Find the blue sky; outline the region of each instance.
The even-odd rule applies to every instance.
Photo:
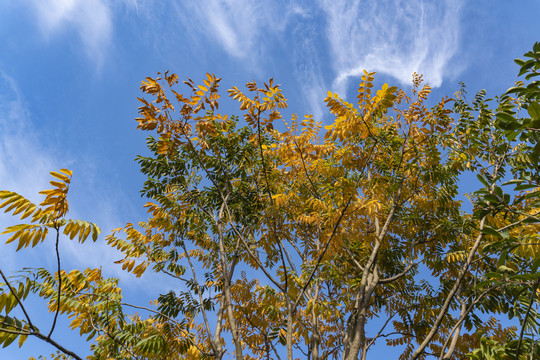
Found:
[[[222,77],[222,90],[253,80],[261,82],[271,77],[282,85],[291,110],[300,114],[311,113],[318,119],[330,122],[322,100],[328,90],[337,91],[343,96],[353,94],[362,69],[378,72],[377,80],[407,88],[413,72],[421,73],[434,88],[434,99],[453,94],[461,80],[466,83],[471,94],[484,87],[490,96],[500,94],[515,82],[518,69],[512,60],[530,49],[533,43],[540,40],[540,2],[536,0],[506,1],[417,1],[380,0],[376,1],[252,1],[50,0],[0,0],[0,188],[16,191],[36,201],[38,191],[47,188],[50,171],[65,167],[74,171],[71,193],[71,217],[97,222],[106,234],[112,228],[145,219],[139,192],[144,180],[134,160],[136,155],[145,153],[145,135],[135,130],[140,80],[167,70],[199,81],[207,71]],[[61,245],[65,268],[102,266],[109,275],[121,277],[128,293],[139,294],[152,283],[151,277],[134,284],[111,263],[118,256],[106,247],[101,237],[98,243],[83,247],[66,242]],[[28,265],[51,267],[54,262],[52,243],[16,256],[13,246],[1,247],[0,265],[6,272]],[[2,359],[21,359],[47,348],[30,341],[22,352],[13,348],[0,350]],[[0,215],[0,228],[13,224],[8,216]]]

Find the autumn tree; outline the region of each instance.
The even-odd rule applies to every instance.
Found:
[[[531,359],[538,354],[539,246],[538,134],[540,115],[538,82],[521,83],[493,101],[482,90],[469,103],[465,89],[431,107],[427,105],[431,89],[415,74],[410,92],[385,85],[374,91],[374,73],[364,72],[354,104],[329,91],[325,101],[332,118],[326,126],[309,115],[288,114],[283,90],[271,80],[265,84],[247,83],[245,91],[234,87],[227,94],[239,103],[240,117],[219,113],[221,79],[209,73],[200,86],[190,79],[180,83],[177,75],[167,73],[143,80],[138,129],[150,132],[147,142],[151,155],[136,158],[147,178],[141,194],[147,198],[148,220],[117,229],[105,240],[123,253],[122,268],[139,276],[150,270],[178,282],[176,289],[156,296],[155,307],[124,303],[115,279],[104,279],[94,270],[49,273],[41,269],[21,277],[21,291],[5,275],[1,304],[7,310],[0,331],[0,341],[6,343],[32,335],[39,337],[28,316],[20,320],[7,315],[31,291],[49,300],[51,311],[70,315],[73,327],[94,340],[91,359],[224,359],[306,358],[311,359],[367,359],[374,345],[394,347],[400,359],[459,359],[468,356],[475,359]],[[72,237],[86,238],[95,225],[63,220],[64,212],[40,223]],[[38,210],[12,192],[0,193],[7,211],[29,216]],[[525,60],[517,60],[527,81],[535,77],[540,66],[540,44],[536,44]],[[18,241],[20,248],[32,243],[35,235],[26,235],[32,225],[15,225],[4,232],[16,232],[7,241]],[[475,179],[477,191],[466,195],[459,192],[461,179]],[[463,202],[471,201],[473,211],[467,212]],[[56,204],[50,197],[41,206]],[[66,187],[44,193],[57,194]]]

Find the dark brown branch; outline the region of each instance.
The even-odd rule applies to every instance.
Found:
[[[520,333],[519,340],[517,346],[515,359],[518,360],[519,358],[520,348],[522,343],[526,322],[530,314],[534,298],[536,295],[536,291],[540,283],[540,279],[537,279],[533,288],[531,294],[529,301],[529,306],[528,306],[526,314],[523,320],[523,324]]]
[[[17,303],[21,308],[31,329],[34,330],[36,329],[31,320],[21,300],[13,288],[5,275],[1,269],[0,270],[0,274],[8,287],[11,293],[15,298],[17,301]]]
[[[55,314],[51,328],[49,333],[47,337],[50,338],[55,328],[60,309],[61,286],[62,286],[61,268],[59,250],[59,228],[57,224],[55,226],[56,233],[57,231],[56,238],[56,244],[55,244],[57,263],[58,284],[57,305],[55,313]]]

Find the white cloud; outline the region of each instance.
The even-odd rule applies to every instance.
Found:
[[[276,60],[274,53],[270,53],[272,47],[276,42],[284,41],[283,48],[291,51],[286,55],[294,65],[292,70],[302,92],[302,98],[317,120],[323,115],[323,99],[327,89],[321,70],[320,58],[318,54],[317,42],[321,40],[319,26],[314,20],[318,10],[312,3],[300,1],[286,1],[264,2],[248,0],[211,0],[209,1],[187,1],[178,10],[188,31],[192,33],[192,37],[195,41],[202,34],[221,46],[226,52],[252,71],[261,72],[260,64],[266,65]],[[262,59],[267,53],[270,61]]]
[[[33,131],[29,119],[30,115],[25,105],[24,100],[14,80],[0,70],[0,154],[0,188],[32,194],[27,197],[36,202],[36,194],[47,185],[48,172],[54,169],[56,161],[40,143],[38,135]]]
[[[300,22],[292,33],[292,38],[294,42],[294,73],[300,88],[302,96],[315,120],[322,120],[324,113],[325,113],[323,100],[328,89],[323,76],[321,66],[321,60],[317,46],[319,39],[318,29],[315,24],[311,22],[311,18],[306,21]]]
[[[260,48],[264,47],[264,36],[272,37],[277,33],[282,33],[291,17],[303,13],[300,7],[282,2],[266,2],[247,0],[232,0],[228,1],[214,0],[206,1],[188,1],[184,3],[185,8],[178,11],[186,11],[189,15],[191,21],[195,20],[197,28],[220,44],[227,53],[237,58],[244,59],[256,57],[260,52]]]
[[[49,170],[55,169],[56,161],[40,143],[39,138],[33,130],[29,121],[29,113],[15,81],[0,70],[0,189],[14,191],[21,194],[34,202],[38,202],[40,197],[37,193],[47,187]],[[0,261],[3,269],[13,270],[18,262],[13,252],[13,246],[2,246]],[[14,224],[12,218],[0,211],[0,229]],[[7,240],[3,235],[2,241]]]
[[[33,125],[30,112],[16,81],[0,69],[0,190],[10,190],[18,193],[35,203],[41,202],[44,197],[37,192],[51,187],[49,183],[51,179],[49,172],[64,167],[73,168],[78,162],[68,155],[69,149],[62,151],[48,146],[43,136],[38,133]],[[85,220],[89,217],[94,219],[104,232],[98,242],[81,245],[62,236],[61,248],[63,267],[98,267],[102,265],[109,275],[124,277],[124,273],[112,262],[120,258],[117,252],[106,245],[102,237],[114,227],[122,226],[114,209],[119,201],[117,197],[111,196],[112,191],[105,192],[93,183],[94,178],[89,169],[83,168],[84,174],[73,173],[72,186],[85,189],[83,196],[70,196],[70,218]],[[7,234],[0,237],[0,265],[2,269],[9,272],[19,269],[23,266],[42,267],[49,267],[56,264],[53,237],[49,236],[44,243],[35,248],[16,253],[14,244],[6,245],[2,243],[7,239]],[[0,229],[17,224],[19,219],[0,210]],[[94,206],[89,209],[84,203]]]
[[[217,41],[230,55],[240,58],[245,58],[250,52],[253,46],[259,31],[258,27],[260,23],[257,8],[263,5],[257,5],[250,1],[242,0],[236,0],[225,2],[217,0],[211,0],[202,2],[197,1],[193,2],[189,2],[185,4],[190,12],[197,18],[199,29],[203,30],[209,37]]]
[[[412,72],[421,73],[432,86],[437,87],[441,85],[444,77],[449,76],[449,62],[458,50],[461,1],[448,0],[439,2],[425,2],[421,0],[400,1],[396,0],[362,1],[336,0],[322,0],[321,5],[327,17],[327,35],[330,45],[337,75],[332,86],[344,96],[349,78],[361,75],[363,69],[380,72],[394,77],[404,84],[410,84]]]
[[[95,62],[99,69],[105,58],[106,51],[111,42],[112,30],[112,13],[106,0],[30,0],[31,6],[38,19],[38,24],[46,37],[50,37],[62,30],[73,29],[77,32],[84,46],[85,51],[88,57]],[[137,1],[131,1],[132,6],[137,7]]]

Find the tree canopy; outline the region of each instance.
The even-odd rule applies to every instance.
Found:
[[[138,277],[149,270],[175,280],[177,287],[155,296],[154,306],[126,303],[116,278],[103,278],[100,269],[62,270],[58,250],[60,238],[97,241],[100,231],[94,223],[66,219],[71,170],[52,171],[51,189],[40,192],[46,197],[39,206],[9,190],[0,191],[0,207],[26,222],[5,228],[6,243],[17,243],[17,251],[52,239],[57,245],[57,270],[26,269],[10,277],[1,271],[0,296],[0,343],[5,347],[17,340],[20,347],[29,335],[42,339],[59,351],[51,357],[81,359],[77,352],[53,338],[57,316],[62,313],[71,319],[71,328],[92,340],[90,360],[123,359],[367,359],[373,346],[386,346],[401,359],[540,359],[539,328],[540,202],[540,87],[536,77],[540,68],[540,43],[517,62],[524,80],[492,100],[481,90],[469,101],[464,85],[456,94],[428,107],[431,88],[415,73],[409,92],[386,84],[375,91],[375,73],[363,72],[354,104],[329,91],[324,100],[332,119],[326,125],[311,116],[287,115],[287,101],[281,89],[272,79],[262,85],[254,82],[228,90],[228,96],[239,103],[239,115],[220,114],[220,78],[208,73],[200,85],[167,72],[143,80],[137,128],[150,134],[146,142],[151,154],[136,158],[147,179],[141,192],[147,199],[148,220],[137,224],[129,223],[106,236],[106,242],[124,255],[117,263]],[[39,330],[23,304],[30,294],[46,299],[54,319],[51,329]],[[464,178],[477,187],[466,195],[460,186]]]

